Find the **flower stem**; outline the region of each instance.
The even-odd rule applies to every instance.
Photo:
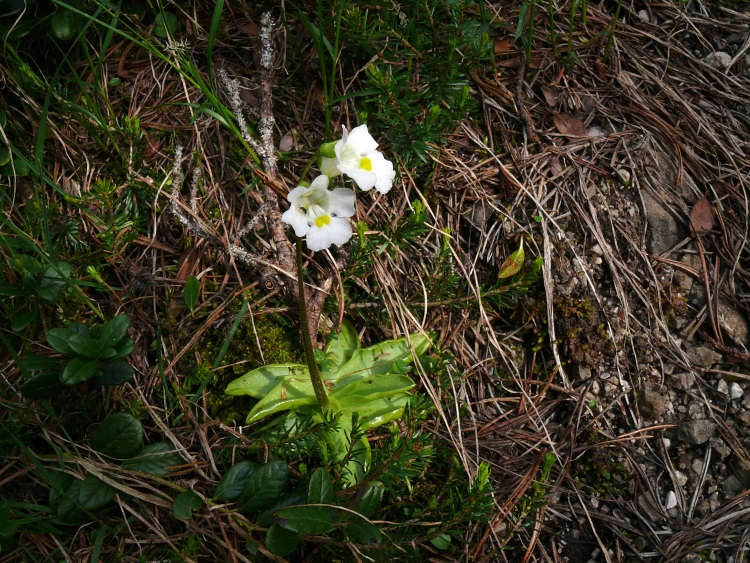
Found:
[[[295,235],[296,260],[298,283],[298,290],[299,300],[298,300],[301,329],[301,337],[311,380],[318,403],[321,409],[324,413],[330,411],[330,403],[325,388],[315,357],[312,344],[307,313],[304,286],[304,275],[302,249],[302,242],[300,238]]]

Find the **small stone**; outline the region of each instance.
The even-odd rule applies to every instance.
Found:
[[[638,504],[643,513],[653,522],[659,522],[663,520],[663,518],[661,514],[655,510],[653,501],[649,498],[644,495],[640,495],[638,499]]]
[[[665,507],[668,511],[669,510],[676,507],[677,505],[677,497],[674,491],[670,491],[667,496],[665,503]]]
[[[650,18],[649,13],[647,10],[643,9],[638,12],[637,13],[637,17],[642,21],[646,22],[650,22]]]
[[[722,379],[718,381],[717,388],[717,392],[723,395],[729,395],[730,391],[729,390],[729,386],[725,380],[723,379]]]
[[[748,343],[748,323],[745,317],[735,309],[724,299],[720,299],[717,308],[717,315],[719,324],[724,333],[738,346],[746,346]]]
[[[289,134],[283,136],[279,142],[279,152],[287,152],[291,151],[294,147],[294,137]]]
[[[618,169],[617,171],[617,175],[618,175],[622,183],[625,187],[629,187],[631,184],[631,175],[629,171],[624,169]]]
[[[676,389],[686,391],[692,388],[694,384],[695,380],[694,374],[687,372],[684,372],[671,375],[669,379],[672,387]]]
[[[731,399],[735,400],[740,398],[743,396],[744,392],[741,386],[738,383],[734,382],[729,386],[729,394]]]
[[[701,563],[703,560],[700,554],[694,553],[690,553],[684,556],[683,556],[679,563]]]
[[[718,51],[711,53],[702,59],[702,62],[718,70],[724,70],[729,68],[732,58],[728,53],[721,51]]]
[[[678,470],[675,470],[674,475],[675,480],[680,487],[684,487],[687,483],[688,481],[688,477],[682,472]]]
[[[650,190],[646,189],[641,192],[646,217],[649,228],[650,239],[649,242],[649,249],[654,254],[665,254],[679,243],[685,236],[685,228],[675,218],[669,211],[663,202]]]
[[[639,404],[641,414],[648,419],[652,420],[656,420],[665,413],[668,397],[652,390],[644,390],[641,394]]]
[[[729,475],[724,481],[723,488],[727,498],[732,497],[737,495],[745,490],[745,487],[739,479],[739,478],[734,475]]]
[[[709,348],[704,346],[696,346],[687,349],[685,353],[687,357],[691,362],[693,364],[698,366],[707,368],[722,361],[722,355]]]
[[[691,468],[695,473],[699,475],[702,473],[704,464],[703,460],[699,459],[695,459],[691,464]]]
[[[591,251],[596,254],[599,255],[603,255],[603,251],[600,245],[599,244],[595,244],[595,245],[591,247]]]
[[[692,401],[688,406],[688,414],[691,419],[700,419],[705,418],[704,407],[703,403],[698,401]]]
[[[591,378],[592,372],[591,368],[589,366],[579,365],[578,368],[578,376],[580,380],[585,381]]]
[[[680,435],[683,440],[694,445],[700,445],[709,441],[713,436],[717,426],[713,421],[705,420],[693,420],[684,424],[680,430]]]

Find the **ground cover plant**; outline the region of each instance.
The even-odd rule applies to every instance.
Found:
[[[748,554],[748,418],[748,201],[750,68],[747,9],[730,2],[638,2],[418,0],[414,2],[55,2],[3,6],[0,120],[0,561],[643,561],[739,561]]]

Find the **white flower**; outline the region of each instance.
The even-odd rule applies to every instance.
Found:
[[[378,144],[368,132],[367,125],[363,124],[355,128],[350,132],[343,126],[343,136],[335,145],[334,149],[336,158],[322,158],[321,169],[327,176],[332,177],[340,173],[344,173],[355,181],[360,189],[367,191],[374,187],[378,191],[383,194],[389,191],[395,178],[395,173],[392,163],[386,159],[381,152],[376,150]]]
[[[342,245],[352,237],[353,233],[350,223],[344,218],[353,216],[355,212],[355,194],[351,189],[339,188],[332,190],[327,189],[329,180],[327,176],[318,176],[309,187],[299,186],[290,191],[287,198],[292,206],[282,216],[282,221],[291,225],[298,237],[306,237],[307,246],[310,250],[315,251],[326,249],[333,244]]]

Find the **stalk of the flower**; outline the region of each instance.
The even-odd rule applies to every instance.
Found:
[[[330,410],[330,403],[315,357],[310,336],[306,305],[304,286],[304,271],[303,267],[302,242],[300,238],[295,236],[297,274],[298,280],[299,310],[299,314],[301,326],[301,335],[310,377],[317,400],[322,411],[326,412]]]

